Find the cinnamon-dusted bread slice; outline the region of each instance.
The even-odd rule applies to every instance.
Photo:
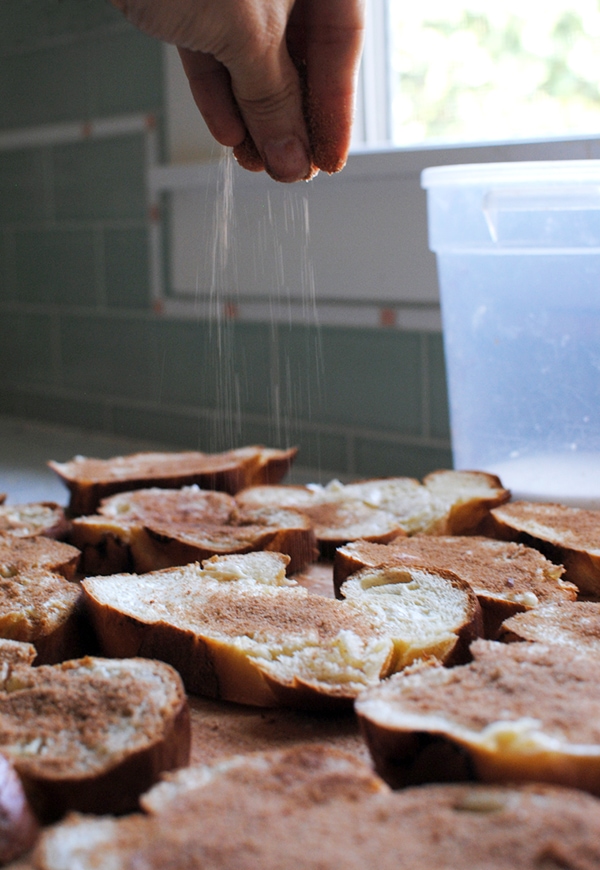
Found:
[[[273,550],[290,556],[289,572],[301,570],[318,556],[313,528],[308,519],[300,513],[280,508],[239,509],[233,497],[224,493],[202,490],[195,486],[172,490],[154,488],[115,495],[101,501],[98,515],[73,520],[71,541],[82,550],[83,571],[87,574],[104,574],[131,571],[141,573],[203,560],[217,554],[242,553],[258,550]]]
[[[537,870],[560,868],[591,870],[600,864],[600,801],[586,793],[540,785],[512,788],[469,785],[429,786],[392,793],[368,770],[328,748],[295,748],[285,753],[273,752],[227,760],[212,767],[185,771],[143,798],[148,815],[98,819],[77,815],[44,832],[31,858],[31,870],[112,870],[116,867],[150,870],[277,870],[288,867],[297,870],[359,870],[376,865],[379,870],[451,870],[471,866],[487,870]]]
[[[565,578],[577,586],[583,595],[600,598],[600,511],[584,509],[556,504],[515,501],[495,509],[491,513],[492,524],[490,533],[502,539],[521,541],[537,548],[553,561],[565,567]]]
[[[483,632],[481,609],[476,596],[468,583],[449,571],[387,564],[362,570],[349,577],[341,586],[341,596],[349,603],[371,614],[375,618],[383,622],[394,643],[394,658],[390,671],[400,671],[418,659],[432,657],[447,665],[468,660],[470,656],[469,649],[471,642]]]
[[[0,638],[0,679],[4,679],[9,672],[11,666],[19,664],[29,665],[33,664],[36,657],[36,650],[33,644],[26,642]]]
[[[550,561],[535,549],[511,542],[504,542],[478,536],[417,536],[398,539],[385,546],[362,541],[352,542],[337,550],[334,565],[334,584],[337,591],[345,579],[355,571],[382,564],[421,565],[433,570],[446,569],[465,580],[473,589],[479,600],[483,614],[485,637],[495,639],[503,621],[516,613],[556,600],[574,600],[577,596],[577,587],[562,579],[564,568]]]
[[[91,514],[95,511],[101,499],[113,494],[140,488],[161,487],[170,489],[195,484],[203,488],[234,493],[247,486],[280,482],[289,469],[297,452],[297,448],[282,450],[260,446],[248,446],[219,453],[205,453],[197,451],[171,452],[144,452],[102,460],[78,456],[67,462],[49,461],[49,465],[63,481],[70,491],[69,509],[73,515]]]
[[[467,472],[444,470],[429,474],[422,483],[410,478],[385,478],[362,481],[345,485],[335,480],[325,487],[314,485],[302,487],[297,486],[255,487],[245,490],[237,495],[238,502],[246,506],[271,505],[276,504],[301,510],[311,517],[323,558],[332,558],[336,548],[350,541],[362,539],[385,544],[399,536],[417,534],[471,534],[488,515],[490,508],[508,501],[510,493],[503,488],[498,478],[483,472]]]
[[[77,548],[66,543],[43,536],[25,537],[8,534],[0,534],[0,576],[11,576],[27,568],[37,568],[59,573],[69,580],[75,580],[79,568],[80,552]]]
[[[81,654],[83,650],[84,627],[81,623],[80,607],[81,589],[78,583],[69,582],[62,575],[39,568],[25,568],[21,571],[0,576],[0,637],[34,644],[37,654],[37,663],[52,664]]]
[[[65,514],[64,508],[56,503],[43,501],[44,502],[17,504],[6,504],[0,505],[0,534],[27,538],[39,535],[62,541],[68,536],[70,526]]]
[[[190,693],[261,706],[287,705],[296,707],[348,709],[359,691],[387,674],[393,646],[385,625],[359,607],[312,594],[285,576],[288,558],[278,553],[256,552],[236,556],[214,557],[202,563],[139,575],[121,575],[87,578],[83,581],[85,604],[105,654],[113,656],[141,655],[166,660],[178,669]]]
[[[597,679],[600,657],[585,651],[534,643],[503,644],[480,639],[472,644],[473,662],[450,669],[424,664],[395,675],[361,694],[354,705],[378,773],[393,787],[414,783],[465,780],[498,783],[536,781],[569,786],[600,794],[600,685]]]
[[[505,642],[518,642],[522,641],[543,643],[549,645],[565,645],[581,651],[588,650],[600,655],[600,603],[588,601],[557,601],[528,612],[518,614],[506,620],[499,638]]]
[[[0,687],[0,751],[10,759],[18,773],[32,806],[41,819],[57,818],[70,809],[99,813],[131,811],[136,808],[140,794],[154,784],[161,772],[186,764],[189,757],[189,711],[180,678],[172,668],[160,662],[143,659],[114,660],[86,657],[61,664],[36,667],[15,664],[5,672]]]

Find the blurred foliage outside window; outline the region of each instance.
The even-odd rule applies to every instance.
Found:
[[[600,0],[501,0],[495,3],[487,0],[389,0],[392,95],[393,140],[396,145],[494,141],[600,133]]]

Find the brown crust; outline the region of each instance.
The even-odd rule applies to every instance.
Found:
[[[47,464],[58,474],[70,491],[69,509],[72,516],[92,514],[102,499],[114,494],[135,489],[153,487],[178,488],[195,484],[204,489],[216,490],[233,494],[257,480],[269,480],[286,473],[295,458],[298,449],[277,450],[256,445],[213,454],[190,451],[178,453],[141,453],[105,460],[78,458],[65,463],[51,461]]]

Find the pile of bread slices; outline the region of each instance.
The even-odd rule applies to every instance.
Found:
[[[252,446],[220,453],[143,453],[106,460],[79,458],[50,465],[69,487],[69,505],[0,503],[0,862],[22,870],[314,868],[361,867],[426,868],[581,868],[600,866],[600,512],[513,501],[497,477],[478,471],[436,471],[420,481],[401,477],[305,486],[281,484],[296,451]]]

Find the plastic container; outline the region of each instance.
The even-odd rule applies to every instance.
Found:
[[[437,258],[449,396],[453,456],[456,469],[484,469],[497,474],[515,497],[600,508],[600,160],[455,165],[424,170],[421,183],[427,191],[430,246]]]

